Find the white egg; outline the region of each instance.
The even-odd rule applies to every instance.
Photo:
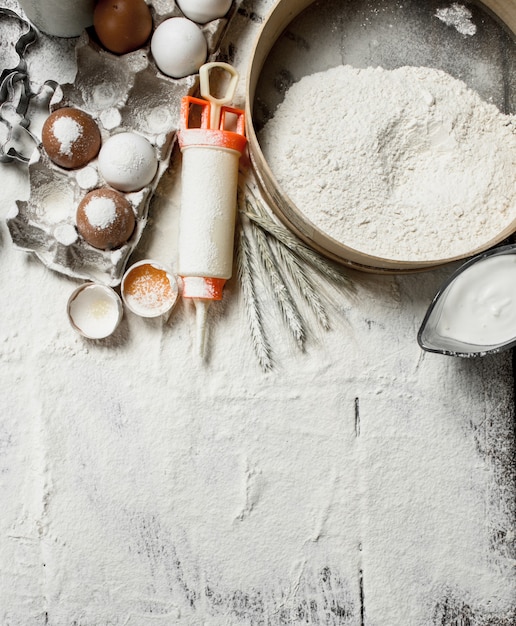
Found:
[[[155,150],[148,140],[142,136],[131,132],[122,132],[111,136],[102,146],[98,158],[98,168],[105,181],[115,189],[126,192],[136,191],[143,188],[151,182],[157,170],[158,162]]]
[[[212,20],[223,17],[229,10],[233,0],[178,0],[179,7],[185,16],[197,23],[204,24]]]
[[[173,78],[181,78],[196,73],[206,60],[208,50],[206,38],[200,28],[192,21],[183,17],[168,18],[156,28],[151,40],[151,52],[155,62],[160,71]]]

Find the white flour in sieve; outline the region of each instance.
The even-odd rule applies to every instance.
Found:
[[[429,261],[464,255],[488,242],[516,219],[516,146],[515,117],[504,115],[493,105],[484,101],[462,82],[439,70],[421,67],[404,67],[393,70],[378,68],[357,69],[349,66],[340,66],[301,79],[290,88],[274,115],[259,134],[262,150],[282,189],[311,223],[337,241],[369,255],[403,261]]]

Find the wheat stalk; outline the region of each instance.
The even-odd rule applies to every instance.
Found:
[[[330,330],[330,325],[329,318],[323,303],[313,284],[312,280],[301,263],[291,250],[274,239],[274,250],[282,264],[286,269],[294,284],[311,310],[315,313],[316,318],[324,330]]]
[[[292,234],[284,228],[275,222],[260,209],[260,205],[252,193],[255,202],[251,202],[247,196],[245,200],[247,211],[243,212],[250,220],[293,252],[299,257],[327,278],[345,287],[350,292],[354,292],[354,286],[349,276],[339,271],[329,262],[300,241]]]
[[[306,337],[306,333],[303,322],[294,300],[286,284],[277,267],[276,261],[264,231],[251,223],[253,227],[252,232],[259,258],[267,275],[278,306],[285,322],[300,349],[304,351],[304,344]]]
[[[304,352],[307,335],[307,325],[300,312],[292,289],[299,293],[324,330],[330,330],[330,321],[325,306],[329,297],[323,289],[324,299],[316,288],[311,275],[314,271],[322,277],[340,287],[344,287],[348,293],[354,293],[355,289],[350,277],[342,272],[329,261],[306,245],[273,218],[263,201],[256,196],[248,185],[246,190],[241,194],[239,240],[237,251],[238,272],[242,286],[255,353],[263,370],[268,372],[273,366],[270,344],[267,339],[262,319],[262,311],[256,288],[255,278],[261,275],[272,291],[277,305],[284,321],[299,348]]]
[[[246,305],[246,311],[253,342],[253,347],[259,363],[264,372],[270,371],[273,366],[270,346],[264,331],[262,317],[258,299],[255,287],[254,278],[256,271],[254,260],[249,240],[242,223],[241,226],[238,240],[237,253],[237,265],[240,282],[242,286],[243,294]]]

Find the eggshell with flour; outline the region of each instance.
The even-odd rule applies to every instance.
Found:
[[[196,73],[205,62],[207,57],[208,47],[206,39],[201,29],[192,21],[183,17],[174,17],[166,20],[160,24],[153,34],[151,41],[151,52],[158,69],[165,74],[173,78],[181,78]]]

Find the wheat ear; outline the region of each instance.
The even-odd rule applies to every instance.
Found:
[[[324,330],[330,330],[330,325],[329,318],[323,303],[316,290],[310,277],[299,260],[291,250],[276,240],[274,240],[275,245],[274,248],[280,260],[285,266],[290,277],[307,304],[313,312],[317,320]]]
[[[251,224],[253,226],[252,231],[259,258],[268,277],[273,291],[276,297],[276,301],[285,322],[300,349],[304,351],[304,343],[306,338],[306,334],[302,319],[286,283],[277,268],[277,264],[268,241],[263,230]]]
[[[255,264],[249,240],[242,223],[241,222],[239,232],[237,250],[237,269],[240,282],[242,287],[243,295],[246,305],[246,312],[252,339],[253,347],[262,371],[266,372],[272,370],[273,364],[270,345],[265,334],[259,302],[255,288],[254,277],[256,274]]]
[[[244,213],[249,219],[263,230],[294,252],[300,258],[327,278],[337,283],[346,287],[350,292],[354,291],[354,286],[349,276],[339,271],[322,257],[299,241],[295,236],[261,212],[259,214],[251,202],[246,197],[246,205],[249,210]]]

